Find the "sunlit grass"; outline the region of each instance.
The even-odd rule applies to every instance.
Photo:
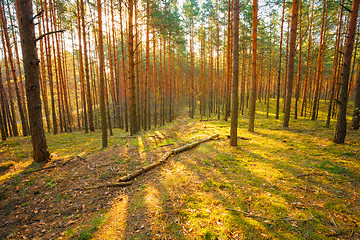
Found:
[[[277,120],[272,112],[266,119],[265,103],[258,104],[255,125],[255,133],[248,133],[248,115],[239,116],[238,138],[238,147],[231,147],[228,140],[230,121],[217,120],[200,122],[198,117],[194,120],[184,119],[170,123],[155,130],[140,133],[134,138],[124,139],[116,137],[126,135],[123,131],[114,129],[114,137],[110,137],[110,146],[114,146],[110,158],[115,166],[125,174],[160,158],[165,151],[208,136],[215,133],[221,134],[219,139],[204,143],[193,149],[171,157],[167,162],[151,172],[136,179],[133,186],[119,190],[119,195],[112,200],[112,206],[101,217],[101,221],[90,221],[101,216],[93,213],[87,223],[81,224],[69,230],[67,236],[100,239],[284,239],[324,239],[330,234],[345,232],[342,236],[350,236],[351,232],[357,234],[359,229],[353,224],[360,221],[359,203],[360,161],[360,145],[359,132],[349,130],[344,145],[333,144],[331,140],[334,130],[334,119],[329,129],[325,128],[326,106],[322,101],[318,120],[312,121],[307,117],[300,117],[296,120],[291,117],[290,127],[286,129],[282,127],[282,116]],[[107,149],[102,149],[100,131],[87,134],[81,132],[63,133],[57,135],[47,134],[49,149],[58,158],[68,158],[78,155],[107,154]],[[31,163],[31,149],[29,139],[20,137],[1,144],[1,154],[8,158],[7,162],[12,163],[22,169]],[[98,174],[100,181],[118,179],[105,170]],[[59,178],[67,178],[59,175],[49,179],[49,192]],[[6,172],[3,179],[13,176]],[[274,98],[270,109],[274,109]],[[66,197],[59,195],[59,201]],[[174,145],[161,147],[168,144]]]

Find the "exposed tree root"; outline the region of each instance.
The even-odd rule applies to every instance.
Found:
[[[41,171],[46,170],[52,169],[59,166],[63,166],[67,164],[71,161],[75,159],[85,160],[85,159],[79,156],[74,156],[76,157],[71,158],[64,162],[59,165],[54,165],[46,167],[41,168],[39,169],[35,169],[27,171],[23,171],[22,174],[27,174]]]

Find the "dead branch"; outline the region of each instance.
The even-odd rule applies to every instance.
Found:
[[[56,33],[61,33],[65,31],[66,30],[56,30],[58,31],[53,31],[46,33],[45,33],[41,35],[37,38],[36,37],[36,42],[40,40],[46,36],[49,35]]]
[[[119,181],[122,182],[128,181],[133,179],[138,176],[160,165],[168,159],[171,155],[175,155],[192,148],[204,142],[217,138],[220,135],[216,134],[209,137],[202,139],[199,140],[193,143],[185,145],[179,148],[174,149],[165,153],[161,158],[160,160],[147,166],[143,167],[142,167],[138,170],[125,176],[120,178]]]
[[[349,12],[351,13],[352,11],[347,7],[340,3],[339,5]]]
[[[171,146],[175,144],[173,143],[169,143],[171,144],[167,144],[159,146],[157,147],[159,148],[169,146]]]
[[[46,10],[42,10],[34,16],[33,16],[32,20],[33,18],[33,20],[42,15],[42,13]]]

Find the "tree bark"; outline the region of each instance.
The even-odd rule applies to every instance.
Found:
[[[253,0],[252,13],[252,66],[252,74],[250,94],[250,98],[249,119],[249,132],[254,132],[254,126],[256,98],[256,85],[257,77],[256,68],[257,46],[257,29],[258,21],[257,17],[258,9],[258,0]]]
[[[136,109],[137,104],[136,101],[136,93],[135,72],[135,61],[134,57],[135,53],[134,46],[133,21],[133,12],[135,3],[134,0],[129,0],[128,7],[128,51],[129,69],[130,91],[130,135],[135,135],[138,131],[138,119]]]
[[[100,63],[99,70],[99,76],[100,74],[99,83],[99,92],[100,90],[99,97],[100,104],[101,118],[102,142],[102,147],[107,147],[108,144],[107,139],[107,127],[105,99],[105,92],[106,88],[105,83],[105,67],[103,43],[102,21],[102,13],[101,0],[97,0],[98,23],[98,39],[99,59]]]
[[[238,103],[239,105],[238,96],[239,92],[238,89],[239,67],[239,0],[234,0],[233,13],[233,61],[232,84],[232,98],[231,119],[230,142],[231,147],[232,146],[237,146],[237,135],[238,115]]]
[[[39,62],[36,50],[35,28],[33,17],[32,0],[19,0],[19,13],[21,17],[20,27],[23,55],[23,59],[25,75],[26,92],[29,115],[30,129],[35,161],[36,162],[44,163],[50,161],[50,154],[49,154],[43,127],[41,105],[39,79]]]

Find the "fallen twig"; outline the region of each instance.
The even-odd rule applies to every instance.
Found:
[[[157,147],[159,148],[169,146],[171,146],[175,144],[173,143],[169,143],[171,144],[167,144],[159,146]]]
[[[251,140],[249,138],[243,137],[238,136],[237,138],[243,140]],[[230,135],[226,135],[226,136],[229,140],[230,136]]]

